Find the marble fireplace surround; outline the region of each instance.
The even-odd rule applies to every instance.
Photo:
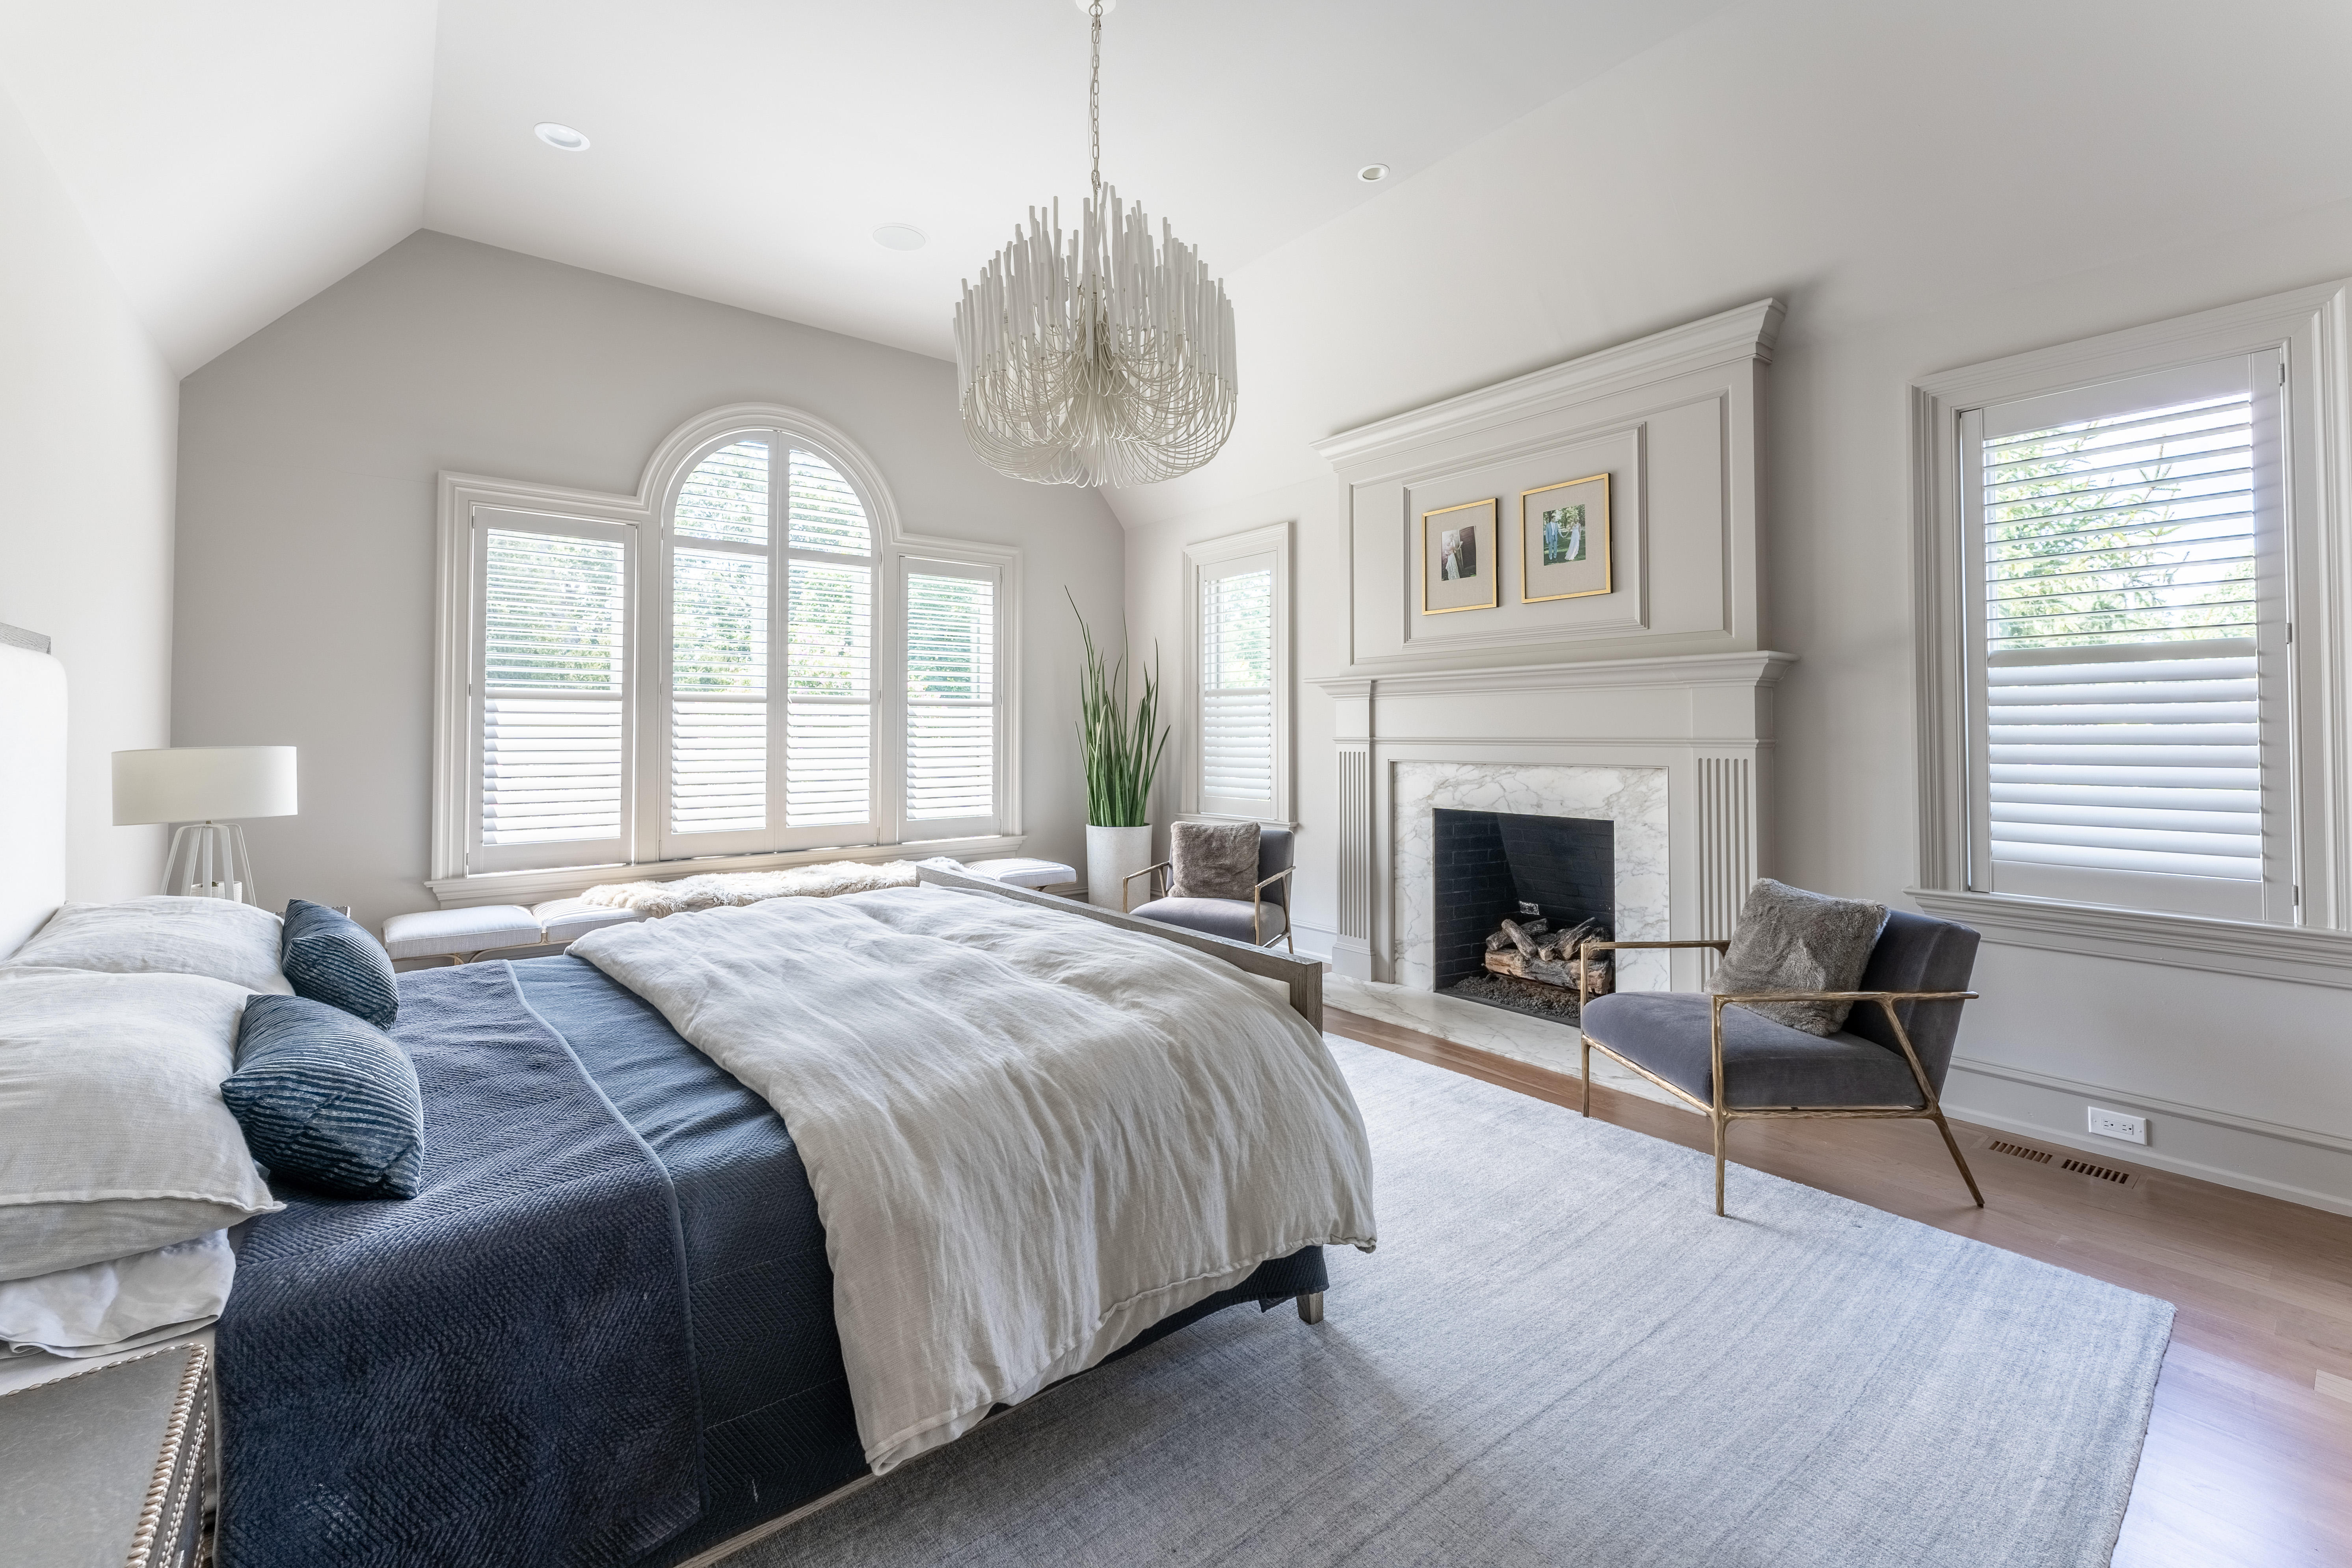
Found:
[[[1613,825],[1613,930],[1624,940],[1664,940],[1668,933],[1668,796],[1666,769],[1583,764],[1552,765],[1402,762],[1392,768],[1395,942],[1394,983],[1418,989],[1432,989],[1434,977],[1434,810],[1448,809],[1607,820]],[[1620,973],[1628,989],[1664,989],[1669,981],[1664,954],[1635,952],[1620,954]]]
[[[1339,974],[1426,989],[1432,979],[1433,816],[1439,807],[1607,819],[1614,824],[1616,932],[1626,940],[1727,936],[1752,879],[1769,871],[1774,687],[1793,658],[1758,650],[1337,678],[1316,682],[1334,701],[1339,929],[1330,957]],[[1696,988],[1702,972],[1696,953],[1625,955],[1620,981],[1629,988]]]

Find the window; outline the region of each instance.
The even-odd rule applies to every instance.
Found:
[[[993,817],[1003,742],[996,666],[996,578],[991,568],[912,561],[906,565],[907,647],[906,812],[910,823],[920,825],[927,837],[978,830]]]
[[[2330,737],[2342,733],[2341,697],[2326,676],[2343,646],[2342,608],[2320,563],[2341,556],[2317,419],[2330,405],[2322,345],[2342,328],[2341,294],[2331,289],[2216,311],[1940,376],[1917,390],[1918,448],[1925,464],[1922,556],[1922,898],[1939,890],[2208,920],[2339,925],[2344,781]]]
[[[1976,617],[1983,628],[1973,683],[1979,742],[1979,879],[1984,889],[2246,920],[2284,918],[2293,900],[2287,867],[2283,474],[2278,430],[2279,355],[2273,351],[1973,411],[1962,421]]]
[[[838,434],[785,410],[723,410],[675,434],[656,456],[638,497],[604,497],[444,475],[441,698],[437,710],[435,880],[543,871],[530,890],[609,879],[612,868],[694,859],[723,870],[874,846],[1003,839],[1017,832],[1017,776],[1007,742],[1013,683],[1005,634],[1018,558],[1009,548],[907,538],[896,530],[879,479]]]
[[[1186,809],[1195,815],[1289,820],[1286,629],[1288,530],[1286,523],[1187,548],[1188,659],[1195,736],[1186,779]]]
[[[626,530],[487,510],[477,519],[473,559],[484,631],[475,645],[469,710],[479,786],[473,794],[473,834],[483,869],[596,863],[624,857],[628,770],[633,540]]]
[[[680,483],[667,531],[669,568],[668,750],[663,859],[882,840],[874,759],[874,533],[856,490],[823,454],[792,446],[774,432],[736,433],[701,458]]]

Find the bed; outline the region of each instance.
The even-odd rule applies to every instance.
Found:
[[[236,1274],[216,1322],[221,1484],[215,1561],[226,1568],[527,1563],[675,1568],[715,1559],[1052,1384],[1231,1306],[1297,1304],[1264,1331],[1306,1333],[1322,1319],[1325,1245],[1372,1246],[1369,1156],[1351,1100],[1322,1045],[1319,964],[929,867],[917,888],[688,915],[593,933],[565,957],[470,964],[401,976],[394,1037],[415,1068],[425,1107],[422,1188],[407,1199],[337,1199],[274,1182],[231,1233]],[[66,700],[61,669],[44,649],[0,646],[0,961],[52,917],[64,895]],[[203,994],[220,1010],[222,1074],[246,992],[283,985],[189,968],[158,976],[71,981],[152,997]],[[1019,1130],[959,1218],[916,1202],[1013,1125],[992,1100],[1069,1102]],[[205,1157],[256,1173],[235,1123],[221,1121]],[[110,1047],[150,1073],[147,1037],[129,1028]],[[61,984],[43,958],[17,967],[23,987]],[[995,969],[1019,970],[1025,991],[971,988]],[[1188,1266],[1182,1246],[1239,1238]],[[934,1405],[889,1414],[909,1387]],[[1034,1253],[1027,1277],[988,1269]],[[73,1015],[105,1033],[102,1003]],[[1116,1179],[1071,1185],[1077,1164]],[[223,1115],[209,1076],[193,1092]],[[810,1097],[832,1072],[830,1109]]]
[[[426,1189],[407,1202],[358,1203],[280,1191],[289,1207],[244,1227],[237,1285],[218,1328],[225,1468],[217,1560],[226,1568],[561,1561],[661,1568],[703,1561],[869,1477],[835,1319],[835,1284],[810,1175],[784,1118],[676,1030],[655,1005],[579,956],[428,970],[404,976],[398,1038],[417,1067],[436,1152]],[[1212,1311],[1298,1302],[1300,1319],[1318,1322],[1327,1278],[1320,1244],[1297,1247],[1122,1338],[1124,1354]],[[1141,923],[991,881],[926,868],[924,891],[1058,925],[1071,941],[1136,941]],[[1319,1026],[1320,966],[1238,944],[1179,932],[1184,949],[1242,968]]]

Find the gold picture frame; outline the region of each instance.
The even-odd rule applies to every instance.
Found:
[[[1422,614],[1432,615],[1499,606],[1499,496],[1422,512]],[[1432,529],[1433,519],[1449,519]]]
[[[1520,602],[1528,604],[1612,593],[1610,474],[1602,472],[1521,492],[1521,552]]]

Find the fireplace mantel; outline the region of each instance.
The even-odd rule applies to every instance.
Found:
[[[1399,900],[1426,897],[1426,877],[1402,864],[1423,843],[1434,790],[1476,779],[1505,794],[1519,793],[1547,811],[1574,793],[1574,770],[1617,773],[1653,770],[1664,780],[1665,908],[1641,935],[1725,936],[1753,878],[1769,870],[1774,688],[1794,656],[1756,651],[1341,676],[1315,681],[1334,701],[1339,847],[1337,970],[1358,978],[1419,983],[1421,968],[1409,946],[1428,921]],[[1695,956],[1675,963],[1673,984],[1695,984],[1700,971]]]

